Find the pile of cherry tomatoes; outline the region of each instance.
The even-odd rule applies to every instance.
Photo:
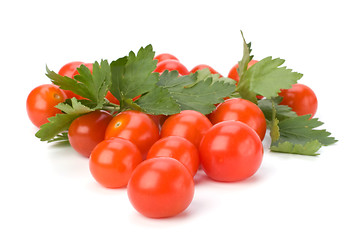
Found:
[[[228,182],[238,181],[251,177],[260,167],[264,153],[262,144],[266,131],[266,121],[263,113],[257,105],[249,101],[239,98],[233,98],[219,104],[213,112],[207,116],[192,110],[186,110],[171,116],[153,116],[139,111],[131,110],[121,112],[113,116],[109,111],[99,110],[78,117],[71,124],[68,130],[68,136],[71,146],[80,154],[89,158],[89,168],[92,175],[97,182],[107,188],[127,188],[129,200],[137,211],[148,217],[159,218],[175,216],[186,209],[192,201],[194,194],[194,177],[201,168],[209,178],[217,181]],[[32,90],[27,99],[27,108],[28,116],[35,126],[39,127],[48,122],[48,118],[62,112],[54,106],[70,98],[83,99],[69,90],[61,90],[58,86],[51,84],[44,84]],[[291,107],[298,115],[315,114],[317,106],[316,96],[310,88],[301,84],[295,84],[293,88],[280,92],[283,99],[282,103]],[[181,76],[193,73],[200,69],[208,68],[212,74],[218,72],[206,65],[198,65],[190,71],[175,57],[169,54],[161,54],[155,57],[158,61],[155,71],[161,73],[165,70],[177,70]],[[63,76],[73,77],[78,73],[76,68],[83,64],[92,70],[92,64],[85,64],[81,62],[72,62],[63,66],[58,73]],[[229,72],[228,77],[238,81],[237,64]],[[106,98],[111,102],[118,104],[117,99],[109,92]],[[253,60],[249,63],[249,67],[257,62]],[[312,105],[303,103],[312,101]]]

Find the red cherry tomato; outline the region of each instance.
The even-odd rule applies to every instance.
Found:
[[[58,74],[62,76],[66,76],[72,78],[72,77],[74,73],[78,67],[83,64],[83,62],[77,61],[72,61],[74,62],[70,62],[61,67],[61,68],[58,73]]]
[[[90,157],[89,164],[90,171],[95,180],[99,183],[105,187],[110,188],[119,188],[124,187],[127,185],[131,175],[136,166],[142,162],[142,157],[140,152],[136,146],[131,142],[125,139],[119,138],[113,138],[111,139],[102,141],[94,148],[92,152]]]
[[[161,73],[167,70],[171,71],[176,70],[178,71],[179,75],[188,75],[189,73],[189,72],[185,66],[183,64],[176,60],[170,59],[166,60],[165,60],[159,63],[154,71],[155,72]]]
[[[311,118],[314,116],[317,110],[318,103],[317,98],[313,90],[309,87],[303,84],[293,84],[291,89],[286,89],[282,90],[279,94],[279,96],[283,97],[283,98],[280,104],[283,105],[287,105],[292,108],[293,111],[297,113],[297,115],[301,116],[302,115],[311,114]]]
[[[109,139],[113,137],[120,137],[131,141],[137,146],[145,160],[147,153],[150,148],[159,138],[159,129],[151,118],[147,114],[137,111],[131,110],[122,112],[115,116],[112,120],[108,125],[105,135],[105,139]]]
[[[219,74],[221,76],[217,71],[210,66],[205,64],[201,64],[194,67],[194,68],[189,71],[192,73],[194,73],[199,70],[207,68],[210,70],[210,73],[215,74]]]
[[[239,98],[232,98],[234,99],[229,99],[222,103],[217,106],[217,108],[208,116],[213,125],[219,122],[230,120],[240,121],[246,124],[256,131],[262,141],[266,133],[266,120],[264,115],[260,108],[255,104],[247,100]]]
[[[263,155],[263,147],[260,139],[254,130],[242,122],[236,121],[224,121],[213,126],[204,136],[199,149],[202,168],[209,177],[217,181],[230,182],[243,180],[253,175],[257,171],[261,164]]]
[[[197,147],[198,147],[202,138],[206,131],[212,127],[210,120],[204,115],[199,112],[192,110],[185,110],[177,114],[171,116],[166,119],[161,129],[161,133],[160,134],[161,138],[172,136],[179,136],[184,138],[188,140],[192,143]]]
[[[195,175],[199,167],[199,154],[197,148],[189,141],[184,138],[176,136],[170,136],[161,139],[154,143],[148,152],[147,159],[158,157],[170,157],[175,159],[182,163],[188,169],[192,176],[196,176]]]
[[[70,125],[68,133],[69,141],[72,147],[79,153],[86,157],[89,157],[92,151],[98,143],[104,140],[106,127],[113,117],[107,111],[98,110],[79,117],[74,120]]]
[[[37,87],[31,91],[27,98],[26,105],[27,113],[29,118],[34,125],[38,127],[48,122],[48,117],[52,117],[61,112],[62,111],[54,107],[66,99],[66,94],[58,86],[51,84],[45,84]]]
[[[107,95],[104,97],[112,103],[119,105],[120,103],[118,99],[109,91],[108,91]]]
[[[228,77],[229,78],[231,78],[238,82],[239,82],[239,77],[237,69],[238,68],[238,64],[235,64],[231,69],[229,72]],[[248,64],[248,68],[249,68],[253,65],[259,61],[256,60],[251,60]]]
[[[154,218],[162,218],[174,216],[184,211],[190,204],[194,195],[194,183],[193,178],[185,166],[175,159],[166,157],[160,157],[147,160],[140,163],[134,171],[129,181],[127,189],[128,196],[131,203],[138,212],[147,217]]]
[[[174,60],[179,61],[175,56],[167,53],[163,53],[161,54],[160,54],[154,57],[154,59],[158,60],[157,64],[158,62],[158,64],[163,61],[166,60],[170,59]]]

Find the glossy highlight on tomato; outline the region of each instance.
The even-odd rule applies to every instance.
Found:
[[[262,143],[256,132],[244,123],[237,121],[224,121],[213,126],[204,136],[200,145],[199,149],[202,168],[211,179],[224,182],[231,182],[243,180],[252,176],[259,168],[261,164],[263,156],[263,148]]]
[[[175,216],[184,211],[191,204],[194,194],[194,182],[192,176],[183,164],[173,158],[165,157],[159,157],[146,160],[139,164],[133,173],[129,181],[127,189],[128,196],[131,203],[138,212],[147,217],[154,218],[163,218]]]
[[[86,157],[89,157],[92,151],[98,143],[104,140],[105,136],[105,131],[107,126],[112,118],[112,114],[102,110],[98,110],[93,112],[83,115],[75,119],[71,124],[69,128],[68,135],[70,144],[77,152]]]
[[[264,115],[261,109],[255,104],[247,100],[239,98],[233,98],[225,101],[217,106],[217,107],[209,116],[210,121],[214,124],[218,123],[223,121],[232,120],[240,121],[246,124],[256,131],[261,140],[263,140],[265,136],[266,132],[266,120]]]
[[[58,104],[64,101],[67,97],[64,91],[57,86],[52,84],[43,84],[33,89],[29,94],[27,98],[26,105],[27,113],[29,118],[33,124],[37,127],[39,127],[44,124],[48,122],[48,118],[56,115],[61,113],[60,109],[54,107]]]
[[[302,84],[296,83],[298,84],[293,84],[291,88],[289,89],[283,89],[279,94],[279,96],[283,97],[282,102],[281,100],[280,105],[286,105],[290,107],[296,114],[300,116],[308,114],[311,114],[311,118],[314,116],[317,110],[318,103],[317,98],[313,90],[309,87],[303,84]]]
[[[177,136],[171,136],[160,139],[154,143],[148,152],[147,159],[158,157],[170,157],[175,159],[182,163],[188,169],[192,176],[196,176],[195,175],[199,167],[199,154],[197,149],[191,142],[184,138]]]
[[[179,75],[188,75],[189,73],[189,72],[185,66],[177,60],[171,59],[167,59],[169,60],[165,60],[157,64],[157,66],[154,72],[162,73],[163,72],[166,70],[171,71],[175,70],[178,71]]]
[[[162,138],[170,136],[179,136],[184,138],[188,140],[192,143],[197,147],[198,147],[202,138],[206,131],[212,127],[212,123],[210,121],[206,116],[199,112],[192,110],[184,110],[179,113],[171,116],[166,119],[161,129],[160,136]]]
[[[114,117],[108,125],[106,129],[105,135],[105,139],[109,139],[115,137],[120,137],[131,141],[137,146],[141,153],[144,159],[145,159],[149,149],[159,138],[159,128],[150,117],[146,114],[138,111],[133,110],[129,110],[120,113]]]
[[[92,175],[96,181],[105,187],[110,188],[121,188],[127,185],[132,173],[136,166],[142,162],[142,157],[140,152],[136,146],[131,142],[125,139],[119,138],[113,138],[108,140],[104,140],[95,146],[90,156],[89,164],[89,168]]]

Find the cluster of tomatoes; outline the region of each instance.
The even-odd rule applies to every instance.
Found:
[[[68,136],[71,146],[78,152],[89,159],[89,168],[92,175],[97,182],[107,188],[120,188],[127,187],[128,196],[130,201],[136,210],[147,217],[158,218],[174,216],[185,210],[191,202],[194,195],[194,176],[201,168],[208,177],[217,181],[230,182],[243,180],[253,175],[260,167],[264,153],[262,144],[266,131],[266,121],[263,113],[257,105],[244,99],[234,98],[219,104],[213,112],[206,116],[196,111],[186,110],[171,116],[152,116],[139,111],[131,110],[120,112],[114,116],[104,110],[98,110],[78,117],[71,124],[68,130]],[[47,122],[49,117],[62,112],[54,106],[68,98],[82,98],[70,91],[62,90],[51,84],[45,84],[34,89],[29,95],[27,101],[27,110],[30,120],[38,127]],[[218,73],[208,65],[199,65],[190,71],[173,56],[169,54],[161,54],[155,57],[159,62],[155,71],[160,73],[166,70],[177,70],[180,75],[185,75],[203,68],[209,68],[212,73]],[[304,105],[298,100],[305,98],[295,93],[300,85],[294,85],[293,89],[285,90],[281,93],[284,98],[284,103],[293,107],[294,111],[298,111],[297,105]],[[59,74],[64,76],[73,77],[78,74],[76,68],[80,66],[83,62],[71,62],[60,69]],[[227,76],[239,81],[235,65]],[[297,114],[315,114],[316,107]],[[117,101],[109,92],[107,96],[109,101]],[[84,64],[91,70],[92,64]],[[252,60],[249,65],[257,62]],[[307,98],[311,95],[304,93]]]

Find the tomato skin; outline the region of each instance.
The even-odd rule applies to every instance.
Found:
[[[191,142],[184,138],[177,136],[171,136],[160,139],[154,143],[148,152],[147,159],[158,157],[170,157],[175,159],[182,163],[188,169],[192,176],[196,176],[195,175],[199,167],[199,154],[197,149]]]
[[[194,73],[199,70],[207,68],[209,69],[210,73],[215,74],[219,74],[221,77],[222,75],[210,66],[205,64],[201,64],[194,67],[194,68],[189,71],[192,73]]]
[[[143,159],[145,159],[148,151],[153,144],[159,139],[159,128],[154,122],[147,114],[137,111],[133,110],[129,110],[120,113],[113,118],[106,129],[105,135],[105,139],[109,139],[113,137],[120,137],[129,140],[135,144],[141,152]]]
[[[43,84],[33,89],[29,94],[27,98],[26,105],[27,113],[29,118],[33,124],[37,127],[39,127],[44,124],[48,122],[48,118],[56,115],[57,114],[61,113],[61,110],[55,108],[56,105],[62,102],[67,98],[65,93],[58,86],[51,84]]]
[[[230,70],[228,74],[228,78],[232,78],[233,79],[237,82],[239,82],[239,77],[237,69],[238,67],[238,63],[234,65]],[[256,60],[251,60],[248,64],[248,68],[249,68],[253,65],[259,61]]]
[[[231,182],[243,180],[253,175],[259,168],[261,164],[263,155],[263,147],[260,139],[254,130],[242,122],[236,121],[224,121],[213,126],[204,136],[199,149],[202,168],[211,179],[224,182]]]
[[[212,127],[212,123],[210,121],[206,116],[199,112],[192,110],[184,110],[179,113],[171,116],[166,119],[161,129],[160,136],[162,138],[170,136],[179,136],[184,138],[188,140],[192,143],[197,147],[198,147],[202,138],[206,131]]]
[[[317,110],[318,103],[317,98],[313,90],[309,87],[303,84],[296,83],[298,84],[293,84],[291,88],[289,89],[283,89],[279,94],[279,96],[283,97],[282,102],[281,100],[280,105],[286,105],[292,108],[292,110],[297,113],[296,114],[300,116],[308,114],[311,114],[311,118],[314,116]]]
[[[125,139],[119,138],[113,138],[108,140],[104,140],[97,145],[93,150],[90,156],[89,165],[90,172],[97,182],[107,188],[121,188],[127,185],[131,175],[136,166],[142,162],[142,157],[140,152],[136,146],[131,142]]]
[[[256,131],[261,140],[263,140],[266,133],[266,120],[264,115],[260,108],[255,104],[247,100],[239,98],[233,98],[225,101],[217,106],[217,108],[208,116],[213,125],[219,122],[230,120],[240,121],[246,124]]]
[[[183,64],[176,60],[172,59],[167,59],[169,60],[165,60],[157,64],[157,66],[155,70],[153,71],[156,72],[161,73],[167,70],[171,71],[176,70],[178,71],[179,75],[188,75],[189,73],[189,71],[187,69]]]
[[[161,54],[160,54],[154,57],[154,59],[158,60],[157,64],[158,62],[158,64],[163,61],[166,60],[170,59],[174,60],[179,61],[178,58],[177,59],[174,55],[167,53],[163,53]]]
[[[98,110],[93,112],[86,114],[75,119],[71,124],[69,128],[68,135],[70,144],[77,152],[86,157],[89,157],[92,151],[98,143],[104,140],[106,127],[112,118],[112,114],[102,110]]]
[[[134,171],[129,181],[127,189],[128,196],[131,203],[136,210],[143,215],[150,218],[164,218],[174,216],[184,211],[190,204],[194,195],[194,183],[193,178],[185,166],[178,161],[174,159],[166,157],[162,157],[158,158],[154,158],[141,162]]]

